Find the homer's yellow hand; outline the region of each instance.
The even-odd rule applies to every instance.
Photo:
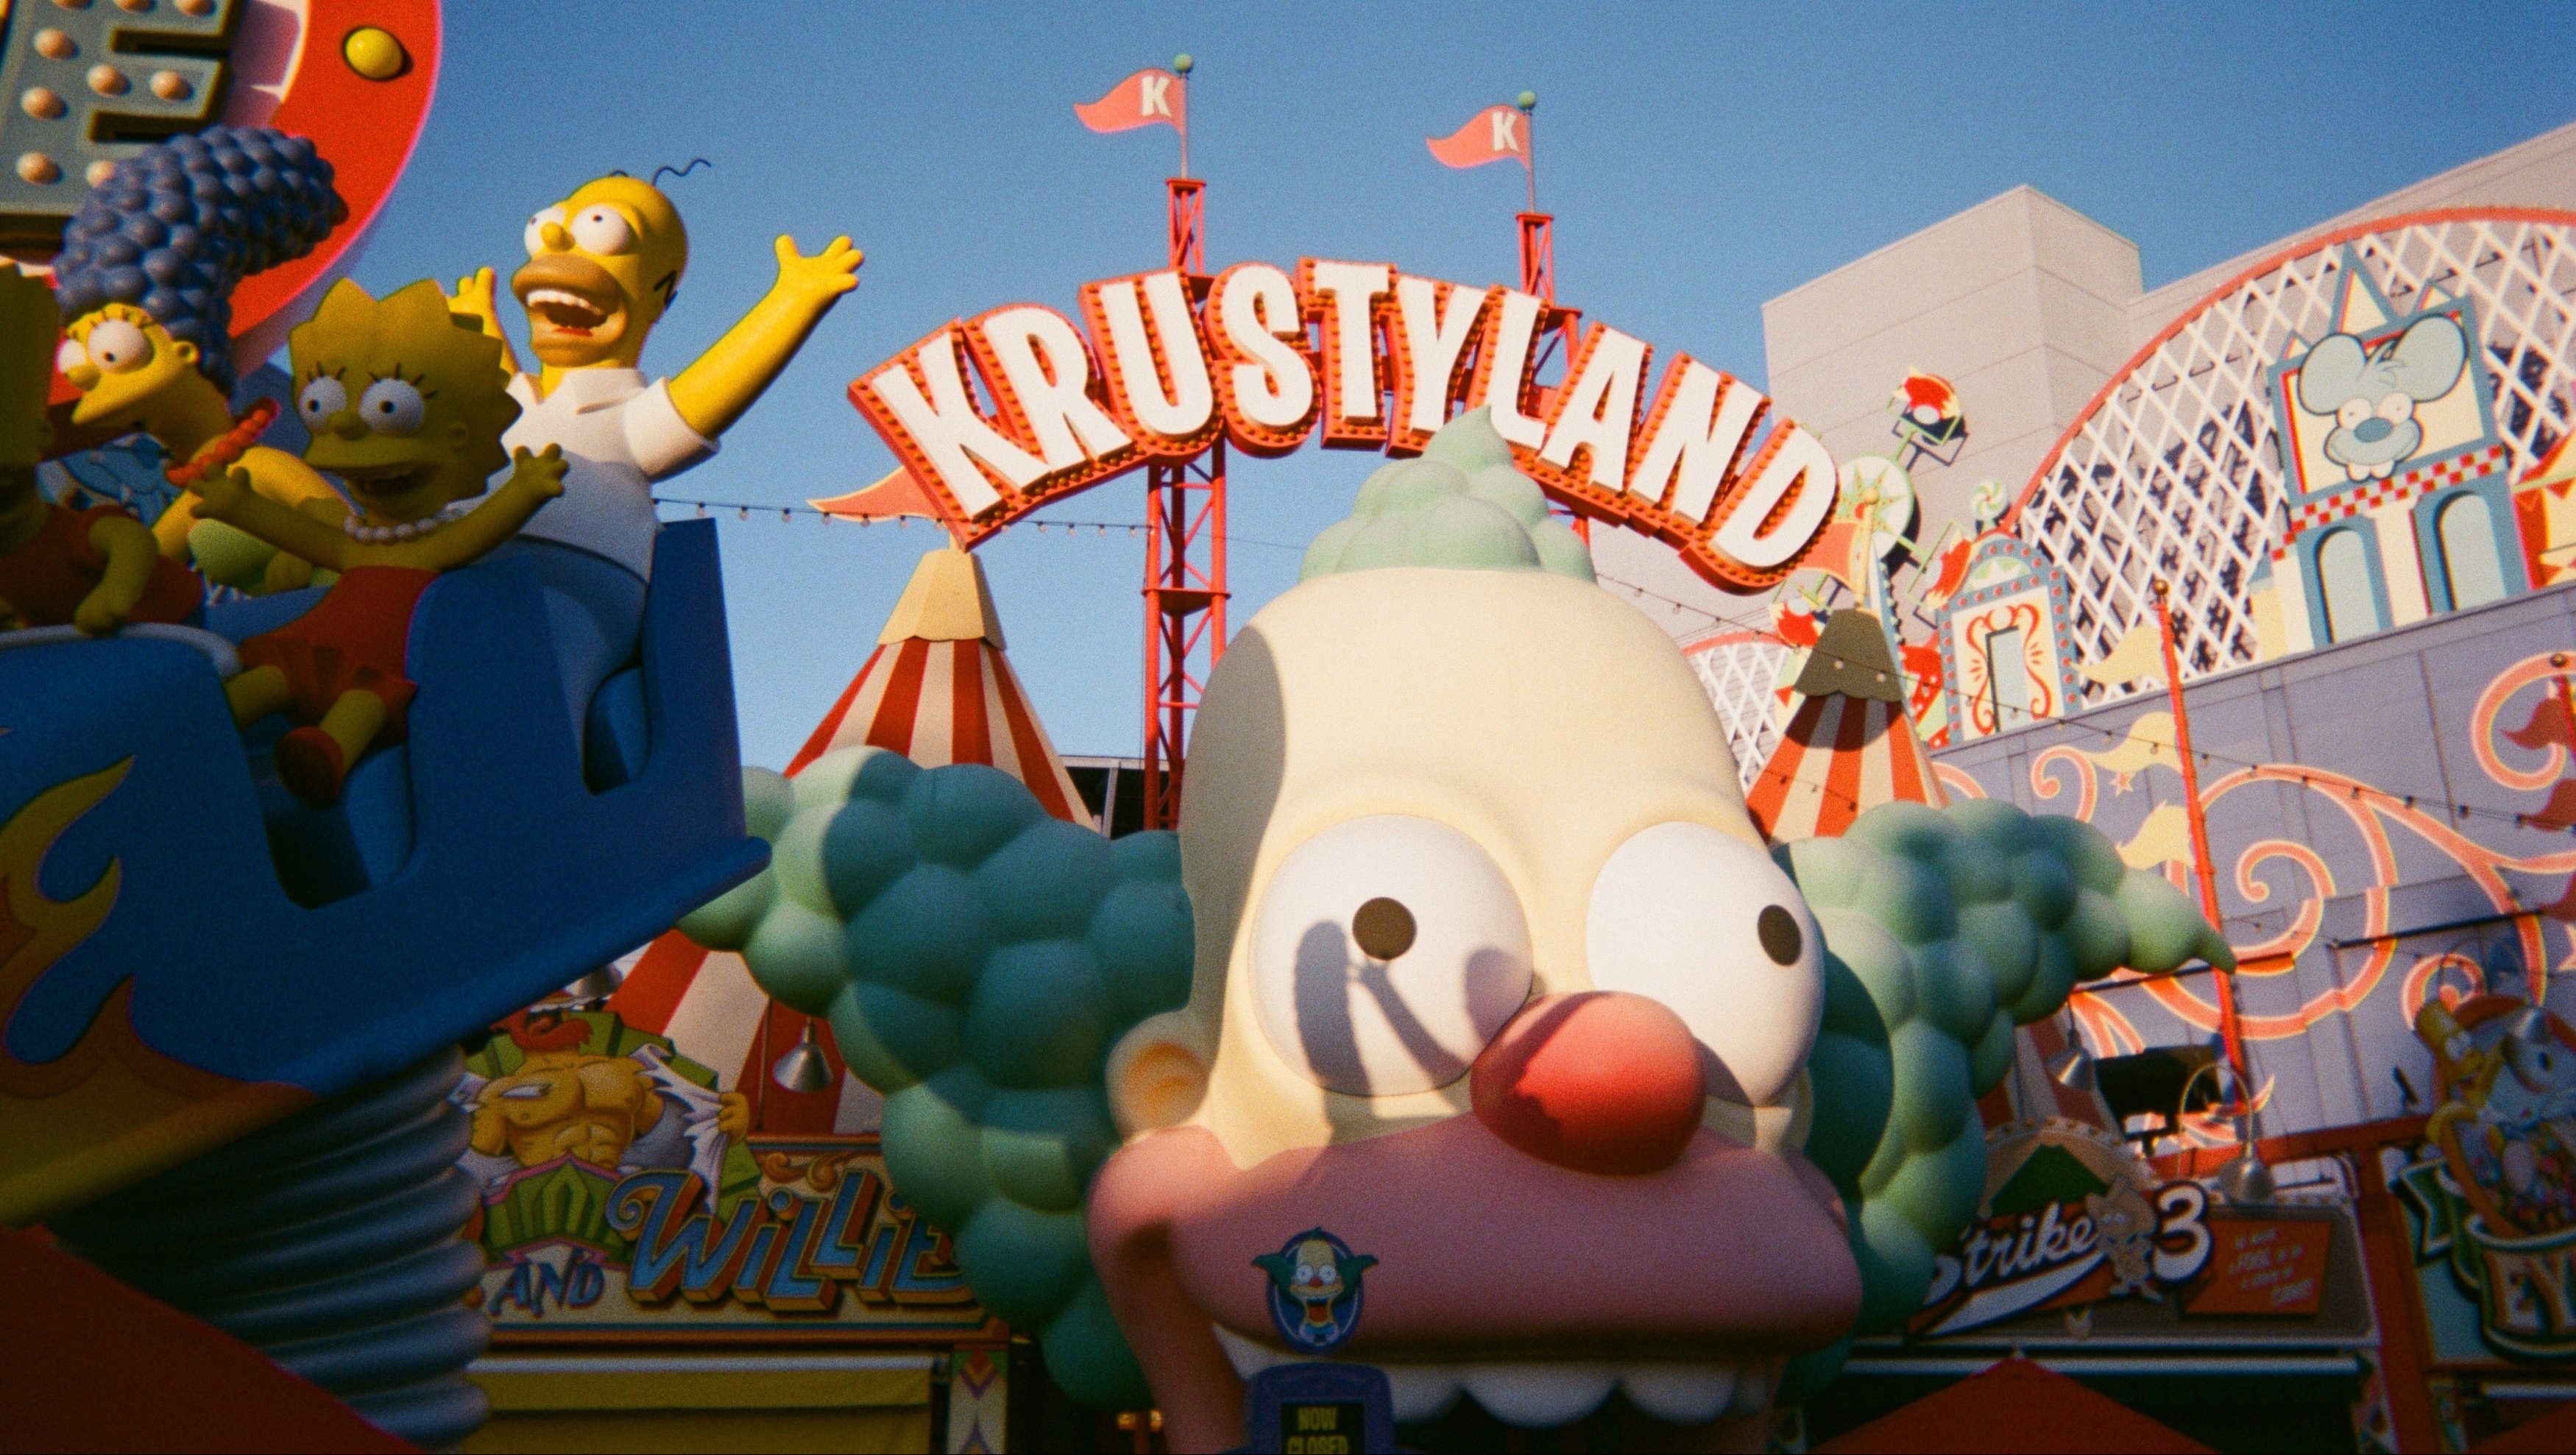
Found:
[[[792,238],[782,234],[774,242],[779,272],[773,294],[794,298],[811,306],[828,307],[832,300],[856,288],[856,274],[865,258],[846,235],[834,238],[819,254],[809,257],[800,255]]]
[[[844,235],[810,258],[799,253],[791,236],[777,237],[778,281],[751,311],[690,366],[669,382],[670,400],[683,421],[704,438],[714,439],[735,422],[786,366],[806,338],[843,294],[853,291],[863,256]]]
[[[496,274],[492,268],[486,267],[458,280],[455,291],[447,298],[450,313],[474,319],[481,331],[491,336],[500,336],[496,298]]]
[[[9,631],[23,629],[26,625],[25,620],[5,598],[0,598],[0,631]]]

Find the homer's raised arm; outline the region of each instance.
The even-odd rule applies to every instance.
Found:
[[[780,274],[769,293],[703,355],[670,381],[670,400],[684,421],[701,436],[712,440],[736,421],[775,379],[841,295],[853,290],[863,255],[846,236],[836,238],[812,258],[799,254],[792,238],[782,235],[775,242]]]

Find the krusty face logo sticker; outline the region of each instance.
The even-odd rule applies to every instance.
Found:
[[[1318,1226],[1289,1238],[1280,1250],[1251,1260],[1271,1279],[1269,1306],[1275,1325],[1292,1348],[1322,1354],[1339,1348],[1354,1332],[1362,1310],[1362,1281],[1365,1271],[1379,1261],[1374,1256],[1354,1253],[1345,1242]]]

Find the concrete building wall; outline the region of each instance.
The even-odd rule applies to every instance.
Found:
[[[1925,458],[1910,469],[1924,500],[1927,537],[1947,519],[1966,525],[1968,496],[1977,482],[1992,477],[2016,494],[2060,434],[2137,350],[2216,287],[2293,243],[2356,222],[2439,207],[2498,204],[2576,209],[2576,124],[2570,124],[2372,201],[2292,235],[2146,292],[2136,246],[2100,223],[2027,186],[2015,188],[1774,298],[1763,307],[1770,391],[1786,412],[1817,431],[1837,458],[1898,451],[1884,403],[1909,367],[1947,376],[1960,390],[1971,428],[1965,447],[1950,466]]]
[[[2531,964],[2523,923],[2498,922],[2498,904],[2478,875],[2495,874],[2516,909],[2557,902],[2569,882],[2563,865],[2570,835],[2539,823],[2562,782],[2517,789],[2487,764],[2527,773],[2548,762],[2548,746],[2528,751],[2509,741],[2554,688],[2544,663],[2576,637],[2576,589],[2561,586],[2191,683],[2185,690],[2221,895],[2222,927],[2241,955],[2266,946],[2287,957],[2248,965],[2238,983],[2256,1079],[2274,1083],[2261,1131],[2272,1136],[2407,1113],[2394,1067],[2421,1093],[2433,1087],[2431,1056],[2414,1037],[2411,1017],[2429,982],[2522,995]],[[2187,863],[2187,844],[2152,816],[2182,798],[2170,748],[2151,762],[2144,744],[2169,742],[2167,695],[2157,691],[1934,752],[1936,765],[2029,812],[2082,817],[2139,860]],[[2207,1037],[2147,990],[2128,988],[2101,999],[2147,1046],[2176,1045]],[[2563,1015],[2576,1014],[2576,976],[2549,976],[2547,1003]],[[2546,964],[2561,955],[2567,928],[2548,919]],[[2178,985],[2205,1006],[2213,996],[2205,976]]]
[[[1930,529],[1967,515],[1969,494],[1978,480],[2025,478],[2072,414],[2127,357],[2129,306],[2143,287],[2135,244],[2026,185],[2009,191],[1764,304],[1769,390],[1788,414],[1816,430],[1837,458],[1898,450],[1886,402],[1908,367],[1943,374],[1958,387],[1970,419],[1970,436],[1949,466],[1925,457],[1912,469]]]

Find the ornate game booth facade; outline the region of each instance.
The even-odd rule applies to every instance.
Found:
[[[1942,798],[1996,798],[2095,824],[2133,865],[2211,887],[2238,969],[2085,988],[2057,1020],[2028,1028],[2017,1074],[1987,1106],[1990,1124],[2050,1124],[2067,1150],[2136,1163],[2146,1181],[2219,1172],[2254,1147],[2283,1213],[2320,1221],[2305,1242],[2271,1239],[2235,1292],[2150,1300],[2153,1282],[2104,1302],[2050,1290],[2067,1265],[2024,1268],[2020,1295],[1861,1349],[1844,1381],[1845,1409],[1809,1427],[1825,1438],[2015,1349],[2186,1429],[2332,1427],[2346,1412],[2365,1448],[2466,1449],[2537,1419],[2565,1419],[2576,1330],[2548,1294],[2568,1227],[2559,1140],[2576,1094],[2551,1072],[2524,1085],[2486,1075],[2512,1023],[2563,1044],[2563,968],[2576,953],[2571,769],[2570,390],[2576,383],[2576,213],[2479,200],[2341,221],[2226,270],[2114,367],[2024,477],[1965,490],[1956,462],[1980,398],[1974,387],[1900,388],[1885,456],[1845,464],[1846,493],[1883,496],[1871,547],[1774,598],[1769,626],[1699,635],[1693,658],[1728,724],[1752,795],[1835,745],[1805,687],[1831,607],[1875,606]],[[2560,202],[2562,132],[2515,149],[2521,185]],[[2032,1151],[2001,1129],[1987,1193],[2000,1236],[2014,1199],[2000,1165]],[[1940,491],[1970,495],[1966,519],[1943,528],[1910,512]],[[2216,1091],[2234,1066],[2254,1091],[2248,1108]],[[2497,1180],[2495,1158],[2526,1137],[2519,1176]],[[1918,337],[1907,362],[1950,363]]]
[[[470,752],[477,718],[554,712],[521,575],[475,569],[430,595],[413,650],[434,685],[470,677],[465,641],[519,639],[490,690],[426,692],[389,801],[423,808],[346,883],[312,880],[262,835],[231,733],[199,733],[207,775],[55,706],[0,739],[0,906],[12,1025],[0,1061],[5,1127],[11,1277],[96,1308],[62,1360],[134,1340],[275,1438],[526,1448],[1393,1448],[1583,1448],[1641,1440],[1895,1448],[2041,1407],[2136,1443],[2242,1431],[2416,1451],[2545,1435],[2576,1388],[2576,1037],[2550,1007],[2576,908],[2568,339],[2576,330],[2576,213],[2467,207],[2330,228],[2216,288],[2118,368],[2020,488],[1980,490],[1968,529],[1923,530],[1916,484],[1967,438],[1980,395],[1917,369],[1892,400],[1898,449],[1842,461],[1772,394],[1557,300],[1549,217],[1522,212],[1513,285],[1458,284],[1371,260],[1205,263],[1205,193],[1182,157],[1160,267],[941,323],[849,384],[897,468],[818,512],[943,525],[866,662],[783,775],[738,765],[712,526],[665,526],[637,664],[519,757]],[[1016,678],[975,545],[1075,493],[1142,472],[1148,532],[1139,832],[1068,771]],[[245,284],[237,316],[254,359],[346,263],[427,113],[440,34],[434,5],[173,3],[272,125],[355,117],[334,244]],[[1227,465],[1315,442],[1384,454],[1287,593],[1228,635]],[[346,1156],[415,1181],[367,1208],[424,1207],[403,1257],[460,1274],[458,1297],[400,1290],[394,1332],[347,1311],[370,1268],[266,1288],[280,1251],[334,1243]],[[23,703],[205,699],[207,662],[123,638],[14,644],[0,665]],[[1646,541],[1698,587],[1770,600],[1770,620],[1678,647],[1595,577],[1594,532]],[[355,966],[366,1013],[265,1038],[242,1016],[172,1017],[219,976],[289,1001]],[[1096,131],[1186,122],[1186,56],[1076,110]],[[241,844],[220,914],[146,811],[175,801]],[[71,437],[46,480],[134,504],[132,447]],[[1446,165],[1527,159],[1528,95],[1432,146]],[[513,854],[499,912],[448,916],[480,862],[446,842],[464,821]],[[27,154],[14,206],[37,242],[79,155]],[[51,39],[10,31],[11,65],[126,44],[103,9]],[[1501,1246],[1586,1275],[1533,1301]],[[175,61],[158,103],[219,92]],[[311,951],[258,979],[264,934]],[[371,912],[413,929],[390,948],[359,933]]]

